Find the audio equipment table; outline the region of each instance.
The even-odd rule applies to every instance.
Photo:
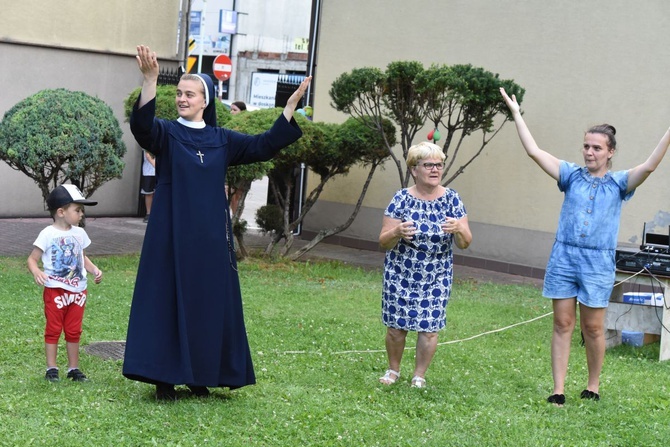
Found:
[[[615,278],[615,286],[612,292],[609,305],[606,312],[605,323],[607,348],[621,344],[621,331],[634,331],[646,334],[655,334],[660,335],[660,348],[659,361],[670,360],[670,277],[662,276],[652,276],[645,273],[636,274],[632,272],[617,270]],[[644,287],[663,293],[664,297],[662,306],[642,304],[624,303],[623,296],[625,283],[637,287]]]
[[[658,275],[670,276],[670,255],[665,247],[662,251],[653,251],[653,249],[641,250],[635,250],[622,248],[618,248],[615,253],[616,270],[632,272],[638,272],[644,269],[648,269],[651,274]]]

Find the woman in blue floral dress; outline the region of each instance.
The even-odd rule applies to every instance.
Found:
[[[465,208],[456,192],[441,185],[445,156],[441,148],[433,143],[423,142],[409,148],[406,162],[415,181],[415,185],[397,192],[385,212],[379,240],[381,246],[387,250],[385,259],[382,304],[382,319],[387,331],[385,343],[389,362],[388,369],[380,379],[380,383],[390,385],[396,382],[400,376],[400,366],[408,331],[417,332],[416,360],[411,385],[420,388],[426,385],[425,374],[437,348],[438,332],[446,326],[446,307],[450,295],[453,273],[452,241],[461,249],[467,248],[472,239]]]

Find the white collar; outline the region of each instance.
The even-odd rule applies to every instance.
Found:
[[[206,123],[203,121],[205,120],[196,122],[190,121],[187,120],[182,117],[178,117],[177,122],[187,127],[197,129],[201,129],[206,127]]]

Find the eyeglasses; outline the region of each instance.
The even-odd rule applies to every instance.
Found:
[[[421,163],[418,165],[423,166],[424,169],[428,171],[432,171],[434,167],[438,169],[436,170],[443,170],[444,166],[444,162],[433,163],[427,162],[425,163]]]

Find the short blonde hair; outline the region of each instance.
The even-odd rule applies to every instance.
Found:
[[[416,166],[420,160],[427,159],[432,159],[436,158],[444,161],[446,157],[441,147],[433,143],[425,141],[412,146],[408,151],[406,162],[407,166],[411,168]]]

